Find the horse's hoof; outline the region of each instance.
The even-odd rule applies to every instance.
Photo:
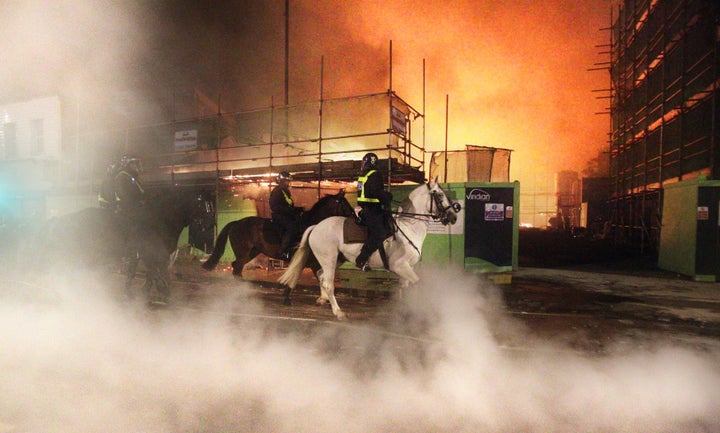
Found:
[[[336,316],[338,321],[344,321],[348,319],[347,315],[343,311],[341,311],[336,314]]]
[[[325,305],[327,303],[327,299],[320,297],[319,296],[316,300],[316,304],[319,305]]]

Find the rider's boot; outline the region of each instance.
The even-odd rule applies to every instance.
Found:
[[[356,259],[355,263],[358,268],[365,272],[372,271],[368,263],[370,253],[367,242],[365,243],[362,248],[360,253]]]
[[[278,251],[278,257],[284,261],[289,261],[291,256],[290,249],[290,240],[287,236],[283,236],[280,248]]]

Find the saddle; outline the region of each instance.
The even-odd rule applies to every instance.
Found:
[[[346,217],[343,224],[343,240],[345,244],[363,243],[367,240],[368,234],[367,226],[354,217]],[[385,220],[388,228],[384,240],[394,235],[397,231],[397,227],[395,221],[391,216]]]
[[[343,226],[343,239],[345,244],[364,243],[367,239],[368,235],[368,231],[367,226],[359,224],[355,217],[346,217]]]
[[[343,243],[350,244],[363,243],[367,240],[368,234],[367,226],[360,223],[356,217],[346,217],[343,224]],[[384,239],[386,240],[397,232],[397,228],[395,221],[392,217],[388,217],[385,222],[389,228]],[[389,269],[389,266],[385,249],[384,241],[378,249],[385,269]]]

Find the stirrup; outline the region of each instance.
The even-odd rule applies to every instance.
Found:
[[[368,272],[372,270],[370,266],[369,265],[369,261],[365,261],[365,262],[358,264],[356,262],[357,267],[362,271],[364,272]]]

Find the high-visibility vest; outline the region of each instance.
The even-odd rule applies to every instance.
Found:
[[[358,190],[357,202],[368,203],[380,203],[380,200],[377,198],[373,198],[365,197],[365,192],[364,185],[369,177],[371,175],[377,171],[375,170],[371,170],[363,176],[358,177],[357,191]]]

